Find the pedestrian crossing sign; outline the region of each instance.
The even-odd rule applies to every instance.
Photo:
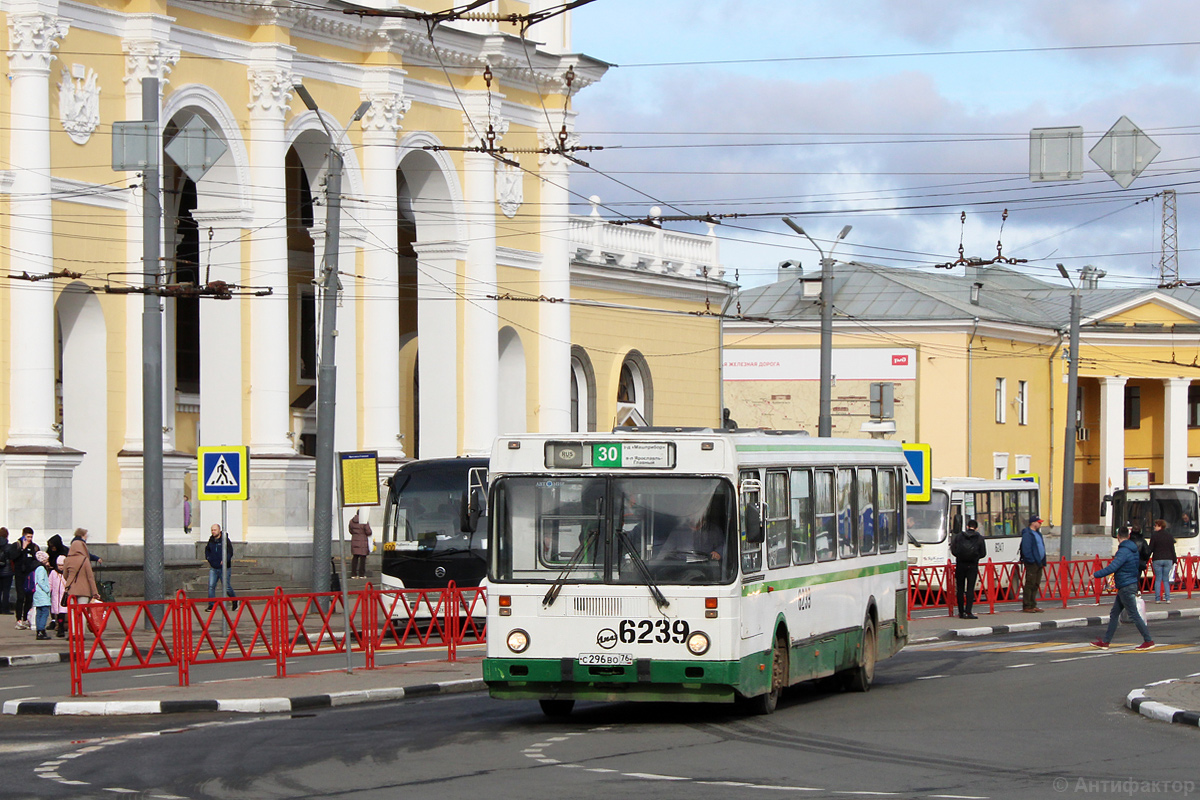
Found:
[[[249,455],[247,446],[198,447],[198,461],[197,472],[199,476],[197,496],[198,500],[236,500],[243,501],[248,499],[249,467]]]
[[[931,446],[927,444],[911,444],[907,443],[902,445],[906,462],[905,476],[906,492],[906,498],[908,502],[928,502],[931,498],[932,469],[931,464]]]

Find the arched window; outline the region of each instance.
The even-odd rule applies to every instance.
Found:
[[[590,358],[582,347],[574,344],[571,349],[571,393],[570,398],[571,432],[596,431],[596,386],[595,377]]]
[[[652,385],[648,366],[643,356],[636,351],[631,351],[622,363],[617,390],[617,403],[616,426],[646,426],[652,424]]]

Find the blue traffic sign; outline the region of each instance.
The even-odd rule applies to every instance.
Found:
[[[906,500],[916,502],[928,502],[931,498],[932,469],[931,464],[931,446],[927,444],[903,444],[903,450],[907,462],[906,475]]]
[[[249,476],[249,455],[247,446],[198,447],[198,473],[199,477],[197,496],[199,500],[248,500]]]

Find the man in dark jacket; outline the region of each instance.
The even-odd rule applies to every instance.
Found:
[[[1044,539],[1040,531],[1042,521],[1038,516],[1029,520],[1028,526],[1021,531],[1020,558],[1025,571],[1022,599],[1022,612],[1033,613],[1043,611],[1037,605],[1037,595],[1043,571],[1046,564],[1046,555]]]
[[[14,583],[16,587],[16,620],[15,629],[20,630],[29,630],[30,626],[27,617],[32,608],[33,589],[32,576],[38,564],[36,554],[40,548],[33,542],[34,530],[26,525],[22,532],[21,538],[10,546],[9,556],[13,563],[14,575]]]
[[[967,521],[965,530],[953,536],[950,547],[952,555],[956,557],[955,574],[959,619],[978,619],[972,612],[979,563],[986,555],[986,542],[978,531],[977,520],[971,519]]]
[[[1095,578],[1102,578],[1108,575],[1114,575],[1117,593],[1110,615],[1110,619],[1105,636],[1101,639],[1091,642],[1092,646],[1102,649],[1108,648],[1119,623],[1121,611],[1128,611],[1144,641],[1135,649],[1139,651],[1154,649],[1155,644],[1151,638],[1146,624],[1137,608],[1138,584],[1140,572],[1138,546],[1131,540],[1129,528],[1122,528],[1118,535],[1119,541],[1117,551],[1109,565],[1093,574]]]
[[[236,597],[235,593],[231,586],[229,570],[233,557],[233,549],[227,535],[223,533],[219,524],[214,523],[211,527],[210,540],[206,543],[205,558],[209,566],[209,573],[208,596],[211,601],[215,596],[217,584],[222,582],[228,597]],[[225,553],[224,570],[222,563],[222,552],[223,548]],[[232,604],[233,609],[238,608],[236,599]],[[212,602],[206,607],[210,612],[213,608]]]

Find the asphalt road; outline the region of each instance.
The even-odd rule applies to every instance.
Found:
[[[0,728],[0,797],[110,798],[126,793],[157,800],[215,798],[618,798],[653,795],[720,800],[777,796],[943,798],[1170,797],[1200,794],[1199,729],[1150,721],[1123,708],[1123,697],[1134,687],[1195,672],[1197,624],[1190,620],[1155,625],[1152,632],[1163,647],[1147,653],[1092,651],[1085,645],[1098,629],[1073,629],[917,646],[880,665],[875,688],[868,694],[841,694],[813,684],[791,690],[771,717],[745,717],[725,706],[582,704],[562,723],[543,718],[535,703],[506,703],[471,694],[251,719],[209,715],[162,718],[6,718]],[[1116,642],[1134,645],[1137,634],[1123,627]]]

